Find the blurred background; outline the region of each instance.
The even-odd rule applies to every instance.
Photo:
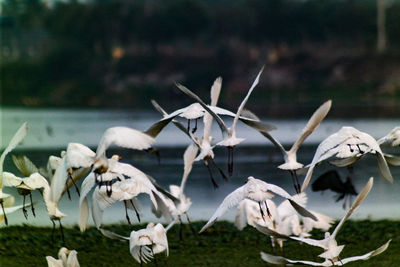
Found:
[[[69,142],[80,142],[95,149],[104,131],[109,127],[122,125],[144,130],[162,117],[151,107],[150,100],[155,99],[169,112],[191,103],[190,99],[175,87],[174,82],[182,83],[209,103],[209,89],[216,77],[223,76],[223,83],[219,106],[235,111],[261,67],[265,65],[259,86],[255,89],[246,106],[266,121],[276,125],[278,129],[271,134],[288,147],[294,143],[313,111],[329,98],[333,100],[332,109],[321,125],[306,141],[298,156],[302,164],[310,163],[319,142],[345,125],[352,126],[377,138],[384,136],[394,127],[399,125],[400,111],[400,1],[388,0],[186,0],[89,1],[0,0],[1,51],[0,56],[1,86],[0,105],[0,147],[4,148],[20,125],[28,120],[29,132],[22,145],[18,146],[14,154],[26,154],[39,166],[44,166],[49,155],[59,155]],[[244,178],[250,175],[276,183],[293,193],[289,174],[276,168],[282,161],[281,154],[264,137],[242,125],[238,125],[238,136],[247,138],[235,153],[235,172],[229,183],[222,182],[220,190],[213,190],[209,181],[207,169],[198,161],[188,182],[188,196],[192,198],[194,219],[208,219],[216,206],[227,194],[243,183]],[[182,173],[182,152],[191,141],[171,124],[157,138],[156,147],[160,148],[162,158],[159,166],[151,156],[121,149],[113,151],[124,156],[124,162],[129,162],[153,176],[166,188],[172,183],[179,183]],[[393,186],[382,180],[373,157],[356,164],[354,173],[356,190],[360,189],[371,175],[376,177],[374,191],[359,214],[354,218],[400,218],[400,186],[397,180]],[[344,212],[340,204],[334,202],[334,193],[310,195],[310,208],[320,211],[328,209],[333,217],[340,218]],[[67,223],[75,223],[77,202],[61,203],[68,214]],[[216,147],[216,162],[226,170],[226,149]],[[109,211],[111,222],[124,221],[123,206]],[[5,162],[4,170],[18,173],[9,155]],[[14,223],[25,223],[22,213],[14,213]],[[400,168],[391,167],[393,177],[398,180]],[[331,166],[325,166],[317,170],[315,175],[320,175]],[[214,128],[211,136],[220,138],[219,128]],[[40,221],[29,221],[38,224],[51,222],[45,217]],[[341,176],[348,175],[346,169],[341,169]]]
[[[174,110],[190,100],[174,87],[174,82],[180,82],[207,99],[212,82],[218,76],[222,76],[224,80],[220,105],[235,110],[261,66],[266,65],[260,84],[249,101],[249,107],[263,117],[285,118],[304,117],[327,99],[333,99],[334,107],[330,115],[334,117],[400,117],[400,1],[387,0],[246,0],[234,1],[174,0],[168,1],[146,0],[131,1],[125,0],[113,1],[1,0],[0,18],[1,40],[1,105],[9,107],[93,108],[151,110],[150,99],[154,99]]]

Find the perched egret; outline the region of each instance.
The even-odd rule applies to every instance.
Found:
[[[50,256],[46,256],[47,264],[48,262],[48,267],[79,267],[80,265],[78,261],[77,255],[77,251],[75,250],[70,250],[64,247],[63,247],[59,250],[58,255],[58,259],[53,258],[55,257]]]

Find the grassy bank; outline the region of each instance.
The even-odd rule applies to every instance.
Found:
[[[183,225],[183,241],[179,240],[179,225],[172,228],[168,233],[170,255],[158,254],[157,259],[158,266],[266,266],[259,256],[260,251],[271,253],[293,259],[302,259],[320,261],[316,255],[320,254],[322,250],[293,242],[286,242],[282,251],[271,247],[269,237],[260,234],[253,228],[248,227],[239,232],[230,222],[218,222],[202,234],[197,236],[192,233],[188,225]],[[389,239],[393,239],[387,251],[365,262],[355,262],[347,266],[372,266],[397,266],[400,261],[400,222],[383,220],[374,222],[368,221],[347,222],[338,235],[338,243],[346,245],[341,255],[342,258],[363,254],[384,244]],[[52,229],[45,227],[14,226],[0,228],[0,266],[46,266],[45,255],[56,256],[59,248],[63,245],[59,237],[59,232],[55,232],[55,241],[52,243]],[[130,255],[128,243],[104,238],[94,227],[83,233],[82,234],[77,227],[65,229],[66,247],[78,251],[78,256],[81,266],[140,266]],[[110,226],[110,228],[118,233],[128,236],[131,230],[138,229],[144,226],[125,226]],[[315,230],[312,236],[323,238],[323,233]],[[197,231],[205,222],[197,222],[193,226]],[[155,266],[153,261],[147,266]]]

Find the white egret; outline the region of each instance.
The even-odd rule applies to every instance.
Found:
[[[208,106],[196,95],[186,87],[180,84],[177,84],[177,87],[183,92],[199,103],[217,122],[220,127],[224,139],[220,142],[216,144],[219,145],[228,147],[228,170],[230,176],[233,170],[233,147],[242,142],[245,139],[236,137],[236,129],[237,121],[240,119],[245,123],[254,128],[262,133],[270,131],[276,129],[276,127],[271,125],[260,122],[258,119],[252,118],[246,118],[242,116],[242,112],[247,101],[250,95],[259,81],[259,78],[264,68],[262,68],[253,83],[246,96],[240,105],[238,109],[236,114],[230,112],[226,112],[221,109],[216,109],[216,107]],[[234,118],[231,128],[228,128],[219,115],[228,115]]]
[[[316,152],[310,165],[303,183],[301,190],[302,192],[307,188],[313,173],[315,166],[319,163],[332,157],[335,157],[346,161],[346,164],[342,164],[342,166],[350,164],[357,160],[362,156],[368,153],[374,154],[377,158],[378,166],[383,177],[391,183],[393,183],[393,179],[383,154],[376,140],[371,136],[352,127],[342,127],[339,131],[329,136],[318,145]]]
[[[46,256],[47,264],[48,262],[48,267],[79,267],[80,265],[77,256],[77,251],[75,250],[70,250],[64,247],[63,247],[59,250],[58,255],[58,259],[53,258],[55,257],[50,256]]]
[[[0,157],[0,204],[2,212],[4,216],[3,217],[6,225],[8,225],[8,222],[4,208],[5,208],[5,203],[7,203],[7,207],[8,207],[12,206],[14,202],[14,198],[12,195],[5,193],[2,191],[3,183],[3,166],[6,155],[14,149],[25,137],[27,133],[28,128],[27,125],[27,121],[20,126],[20,127],[14,135],[5,149],[2,153]]]
[[[209,220],[203,227],[200,231],[200,233],[209,227],[220,217],[229,209],[233,207],[238,205],[240,201],[246,198],[258,202],[260,210],[261,216],[264,217],[264,213],[260,203],[264,202],[267,212],[268,216],[271,216],[270,212],[268,208],[266,200],[274,197],[274,194],[277,194],[289,200],[289,201],[298,212],[303,216],[309,217],[317,220],[314,215],[313,215],[294,201],[293,201],[291,196],[283,189],[278,186],[271,184],[267,183],[251,176],[246,179],[245,185],[238,188],[228,195],[223,201]]]
[[[23,206],[22,210],[25,217],[27,220],[27,211],[25,208],[25,201],[27,194],[30,197],[32,214],[36,216],[34,207],[32,199],[32,191],[38,189],[44,188],[49,185],[46,179],[41,175],[37,172],[33,173],[28,177],[23,178],[15,176],[13,173],[3,172],[3,186],[10,187],[14,187],[18,189],[18,193],[23,196]]]
[[[117,239],[125,241],[129,241],[130,247],[130,252],[134,259],[141,264],[149,262],[153,257],[155,260],[155,254],[157,254],[166,251],[167,257],[169,253],[167,234],[166,234],[169,228],[165,228],[159,223],[155,225],[154,223],[149,223],[146,228],[131,232],[130,237],[126,237],[119,235],[107,230],[100,228],[101,233],[109,238],[113,239]]]
[[[311,133],[318,127],[321,122],[326,116],[330,110],[332,101],[328,100],[317,109],[313,114],[308,121],[306,125],[303,129],[301,134],[296,141],[288,151],[284,149],[280,142],[267,132],[261,132],[267,138],[282,152],[285,163],[278,166],[278,168],[284,170],[288,170],[291,174],[294,186],[297,193],[300,193],[300,187],[297,176],[296,170],[297,170],[303,167],[303,164],[297,162],[297,152],[300,146]]]
[[[360,260],[367,260],[374,256],[376,256],[383,252],[387,249],[389,245],[391,240],[390,240],[378,248],[374,250],[360,256],[356,256],[345,258],[335,262],[328,260],[321,262],[316,262],[301,260],[293,260],[285,258],[281,256],[277,256],[262,252],[260,252],[261,258],[265,261],[272,264],[287,265],[300,264],[304,265],[317,266],[341,266],[347,263]]]

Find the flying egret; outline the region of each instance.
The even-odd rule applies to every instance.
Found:
[[[228,148],[228,170],[230,176],[233,170],[233,147],[243,141],[245,139],[236,137],[236,124],[239,119],[248,125],[252,127],[262,133],[270,131],[276,129],[275,126],[260,122],[258,119],[252,118],[246,118],[242,116],[242,112],[247,101],[251,93],[259,82],[259,78],[263,70],[263,67],[258,74],[250,89],[238,109],[236,114],[229,112],[225,112],[221,109],[216,107],[207,106],[199,97],[187,88],[180,84],[176,84],[179,89],[186,94],[196,101],[215,119],[219,126],[221,130],[224,139],[216,145],[227,146]],[[233,117],[234,119],[232,126],[229,129],[219,115],[228,115]]]
[[[317,178],[312,184],[312,191],[319,191],[330,190],[334,192],[338,193],[336,203],[344,198],[343,207],[345,209],[347,201],[351,206],[351,195],[357,196],[357,193],[351,180],[349,175],[347,176],[346,181],[342,182],[338,172],[335,170],[331,170],[324,173]]]
[[[317,109],[313,114],[308,121],[306,125],[303,129],[301,134],[296,141],[288,151],[284,149],[280,142],[267,132],[261,132],[267,138],[282,152],[285,163],[278,166],[278,168],[284,170],[288,170],[291,174],[294,186],[297,193],[300,193],[300,187],[297,176],[296,170],[297,170],[303,167],[303,164],[297,162],[297,152],[300,146],[311,133],[318,127],[321,122],[326,116],[330,110],[332,101],[328,100]]]
[[[385,143],[391,143],[391,146],[400,146],[400,126],[398,126],[393,129],[385,136],[381,138],[377,141],[379,145],[381,145]]]
[[[212,172],[211,165],[215,167],[219,172],[224,180],[228,180],[226,176],[219,166],[215,163],[214,158],[214,154],[213,150],[214,146],[210,145],[213,139],[210,135],[213,118],[209,113],[205,113],[203,117],[204,127],[203,131],[203,135],[200,140],[189,131],[179,122],[175,120],[172,120],[173,123],[191,139],[193,143],[196,147],[193,147],[194,152],[192,152],[197,154],[198,149],[200,152],[194,161],[202,160],[208,171],[214,188],[219,187],[215,180]],[[214,82],[211,88],[210,92],[210,96],[211,100],[210,107],[215,107],[217,103],[221,89],[222,79],[220,76]],[[152,100],[152,103],[156,110],[160,112],[165,118],[169,116],[165,111],[156,101]]]
[[[59,250],[58,255],[58,259],[53,258],[55,257],[50,256],[46,256],[47,264],[48,262],[48,267],[79,267],[80,265],[78,261],[77,255],[77,251],[75,250],[70,250],[64,247],[63,247]]]
[[[291,196],[283,189],[278,186],[271,184],[267,183],[263,181],[250,176],[246,180],[245,184],[235,190],[226,197],[209,220],[203,227],[200,231],[200,233],[209,227],[220,217],[229,209],[238,205],[240,201],[246,198],[258,202],[260,210],[261,216],[264,217],[264,213],[260,203],[264,202],[268,216],[271,216],[270,212],[268,208],[266,200],[274,197],[274,194],[277,194],[289,200],[289,201],[298,212],[303,216],[309,217],[315,220],[318,220],[311,213],[292,200],[292,196]]]
[[[25,202],[26,196],[30,196],[32,215],[36,216],[34,207],[32,199],[32,191],[38,189],[44,188],[49,185],[46,179],[41,175],[37,172],[32,174],[28,177],[24,178],[18,177],[11,173],[7,172],[3,172],[3,186],[13,187],[17,188],[19,194],[23,196],[23,206],[22,210],[25,217],[27,220],[27,211],[25,208]]]
[[[127,211],[128,207],[133,207],[140,222],[140,218],[134,204],[131,200],[141,193],[145,193],[149,195],[153,205],[157,208],[161,205],[165,206],[164,202],[165,200],[163,196],[150,180],[146,174],[129,164],[118,162],[118,156],[115,155],[109,160],[107,172],[103,173],[104,183],[113,183],[112,191],[106,186],[100,186],[95,189],[92,196],[92,216],[95,223],[98,228],[101,226],[103,210],[117,201],[123,201],[125,205],[126,218],[129,224],[130,220]],[[95,184],[95,178],[93,175],[89,175],[84,181],[81,188],[82,192],[80,199],[80,218],[79,223],[81,231],[85,230],[88,216],[88,204],[87,195],[91,189]],[[169,217],[163,213],[167,218]]]
[[[378,166],[383,177],[391,183],[393,183],[393,179],[383,154],[377,141],[371,136],[352,127],[344,126],[337,132],[328,137],[319,144],[308,170],[301,189],[302,193],[306,189],[309,183],[316,165],[321,162],[332,157],[335,157],[341,160],[345,160],[349,164],[350,164],[357,160],[362,156],[368,153],[374,154],[377,158]]]
[[[330,261],[334,264],[341,261],[339,255],[343,249],[345,245],[338,245],[336,239],[337,234],[343,226],[345,222],[360,205],[369,193],[373,185],[373,178],[371,177],[367,183],[358,195],[353,204],[331,234],[329,232],[325,232],[325,238],[321,240],[315,240],[317,239],[299,237],[291,236],[286,238],[299,241],[306,244],[322,248],[325,251],[318,256],[325,259],[325,261]],[[282,237],[282,235],[278,233],[277,234],[278,237]]]
[[[385,251],[388,247],[391,241],[391,239],[384,244],[378,248],[374,250],[360,256],[354,256],[342,259],[339,261],[333,262],[329,260],[326,260],[322,262],[316,262],[301,260],[293,260],[285,258],[281,256],[277,256],[262,252],[260,252],[261,258],[265,261],[272,264],[287,265],[298,264],[314,266],[341,266],[347,263],[360,260],[367,260],[374,256],[376,256]]]
[[[27,121],[20,126],[20,127],[14,135],[10,141],[8,145],[2,153],[0,157],[0,204],[2,212],[4,216],[4,220],[6,225],[8,225],[8,222],[4,208],[5,208],[5,203],[7,203],[7,207],[14,205],[9,203],[14,203],[14,198],[12,195],[4,193],[2,190],[3,184],[3,166],[6,155],[14,149],[25,137],[27,133],[28,128],[27,125]]]
[[[107,237],[113,239],[117,239],[125,241],[129,241],[130,247],[130,252],[134,259],[141,264],[149,262],[153,257],[155,260],[155,254],[157,254],[166,251],[167,257],[169,253],[167,236],[166,234],[169,228],[165,228],[159,223],[155,225],[154,223],[149,223],[146,228],[131,232],[130,237],[121,236],[110,231],[100,228],[101,233]]]

